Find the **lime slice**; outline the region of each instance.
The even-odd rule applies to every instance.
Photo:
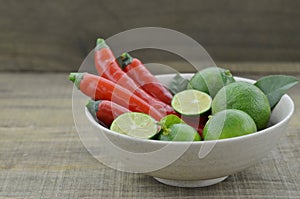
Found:
[[[173,98],[171,104],[174,109],[175,110],[179,113],[183,115],[199,115],[207,111],[211,108],[212,98],[207,94],[201,91],[190,89],[192,90],[185,90],[176,94]]]
[[[128,112],[119,116],[115,119],[111,125],[110,130],[123,134],[138,138],[149,139],[151,138],[158,133],[158,126],[156,125],[156,121],[150,116],[146,114],[137,112]]]

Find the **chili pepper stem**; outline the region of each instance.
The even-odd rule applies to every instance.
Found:
[[[98,109],[99,103],[102,101],[98,100],[100,101],[89,100],[87,104],[86,105],[87,108],[91,114],[96,120],[97,118],[96,112],[98,111]]]
[[[133,59],[130,55],[130,54],[126,52],[124,53],[116,59],[116,60],[118,64],[121,68],[123,70],[125,69],[127,65],[131,64]]]
[[[74,83],[76,79],[76,74],[74,73],[70,73],[69,76],[69,80],[73,82]]]
[[[73,82],[78,89],[79,89],[80,85],[80,81],[82,80],[84,73],[79,73],[73,72],[69,74],[69,80]]]
[[[109,48],[104,39],[100,38],[98,38],[96,42],[96,50],[98,50],[104,48]]]

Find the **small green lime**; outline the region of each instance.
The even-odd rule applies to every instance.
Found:
[[[212,99],[209,95],[203,92],[196,90],[191,90],[185,90],[178,93],[173,97],[171,104],[174,109],[174,110],[183,115],[199,115],[207,111],[211,108]]]
[[[246,113],[242,111],[233,109],[228,109],[219,112],[211,117],[206,124],[203,131],[204,140],[213,140],[229,138],[240,136],[252,133],[257,131],[255,123],[251,117]]]
[[[189,90],[190,89],[195,89],[204,92],[208,94],[213,98],[214,98],[217,92],[224,86],[229,84],[233,82],[235,82],[235,80],[229,70],[217,67],[208,67],[196,73],[191,79],[188,85]]]
[[[234,82],[222,88],[217,94],[214,99],[212,103],[212,114],[216,114],[216,113],[226,109],[236,109],[241,110],[245,112],[250,115],[255,122],[258,130],[260,130],[266,127],[268,123],[270,116],[271,111],[268,99],[264,93],[258,88],[252,84],[245,82]]]
[[[123,134],[125,134],[134,137],[146,139],[150,139],[158,133],[158,127],[155,120],[150,116],[146,114],[137,112],[128,112],[119,116],[115,119],[111,125],[110,130]]]
[[[192,127],[188,125],[183,123],[178,123],[180,124],[174,124],[169,127],[171,128],[164,129],[163,128],[158,137],[159,140],[168,141],[200,141],[200,136],[196,130]]]

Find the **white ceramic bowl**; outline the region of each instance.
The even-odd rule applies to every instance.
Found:
[[[95,133],[88,138],[81,134],[87,148],[93,155],[96,158],[106,165],[119,170],[146,174],[152,176],[159,181],[163,183],[175,186],[188,187],[198,187],[211,185],[220,182],[230,175],[240,171],[256,163],[269,153],[276,144],[281,136],[283,135],[294,110],[294,104],[292,100],[288,95],[284,95],[272,112],[269,127],[265,129],[255,133],[243,136],[227,139],[212,141],[188,142],[171,142],[152,140],[144,140],[115,133],[97,123],[91,116],[87,110],[85,111],[90,125]],[[174,74],[157,76],[162,83],[168,84]],[[253,83],[253,80],[236,77],[236,81],[244,81]],[[193,74],[183,74],[186,78],[190,78]],[[101,137],[94,138],[95,134],[96,135]]]

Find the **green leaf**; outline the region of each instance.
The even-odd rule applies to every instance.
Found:
[[[179,74],[177,72],[176,76],[173,77],[169,85],[169,90],[174,94],[175,94],[187,89],[187,86],[189,82],[189,80],[184,78]]]
[[[159,124],[163,126],[161,127],[169,128],[171,125],[181,123],[185,123],[182,119],[177,116],[173,114],[169,114],[171,115],[168,115],[162,118],[159,123],[161,123]]]
[[[265,94],[268,98],[271,108],[273,108],[278,102],[281,98],[288,90],[289,89],[298,83],[298,79],[292,76],[282,75],[271,75],[262,78],[258,80],[257,81],[254,85],[261,89]]]
[[[171,114],[169,115],[168,115],[162,118],[158,123],[161,127],[160,135],[161,133],[162,135],[160,136],[167,136],[170,132],[170,127],[175,124],[186,123],[177,116],[172,114]]]

